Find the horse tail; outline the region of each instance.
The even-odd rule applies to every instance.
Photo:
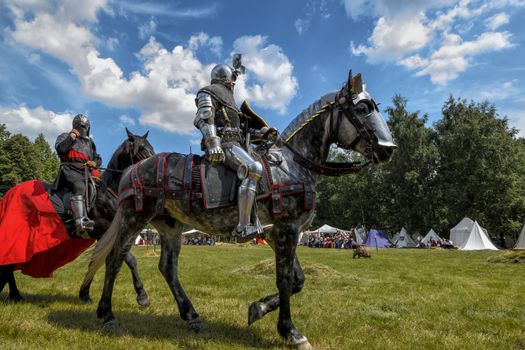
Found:
[[[97,242],[95,247],[92,253],[89,264],[88,271],[85,277],[81,288],[87,286],[92,280],[95,274],[98,270],[103,264],[106,258],[112,250],[118,236],[121,223],[123,217],[122,213],[122,209],[119,207],[109,228],[108,229]]]

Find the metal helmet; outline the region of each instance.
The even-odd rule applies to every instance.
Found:
[[[78,130],[83,138],[89,136],[90,126],[90,122],[87,116],[86,116],[82,114],[77,114],[73,119],[72,125],[74,129]]]
[[[218,64],[212,69],[211,74],[211,83],[220,83],[225,85],[231,88],[235,85],[235,83],[237,76],[236,72],[229,66],[225,64]]]

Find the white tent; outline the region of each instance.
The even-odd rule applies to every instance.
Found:
[[[136,245],[139,245],[143,239],[141,235],[140,234],[136,237],[135,242],[134,244]]]
[[[423,243],[426,245],[428,245],[431,239],[435,241],[437,241],[441,239],[441,237],[431,228],[429,232],[427,234],[421,241],[421,243]]]
[[[521,233],[516,244],[514,248],[517,249],[525,249],[525,224],[522,229]]]
[[[336,228],[326,224],[324,224],[316,230],[314,230],[320,233],[327,233],[334,234],[338,231],[343,231]]]
[[[467,217],[465,217],[454,227],[450,231],[450,239],[452,242],[452,244],[459,247],[463,245],[471,231],[474,223],[474,221]]]
[[[490,240],[488,236],[478,223],[475,221],[472,228],[470,233],[467,238],[462,245],[459,246],[459,249],[464,250],[499,250]]]
[[[468,238],[472,229],[474,225],[474,221],[466,216],[454,227],[450,231],[450,239],[453,245],[460,247],[463,245]],[[485,235],[489,235],[488,234],[487,230],[480,226]]]
[[[416,247],[417,245],[413,239],[410,236],[404,227],[403,227],[399,233],[399,235],[394,243],[398,248],[412,247]]]

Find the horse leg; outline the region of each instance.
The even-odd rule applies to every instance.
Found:
[[[292,321],[291,314],[290,299],[294,286],[294,264],[298,234],[298,230],[294,229],[291,225],[283,225],[272,232],[272,236],[277,238],[275,241],[276,271],[276,282],[279,293],[279,316],[277,326],[278,331],[281,336],[286,339],[289,345],[301,350],[312,348],[306,337],[297,330]]]
[[[122,205],[118,210],[112,223],[105,235],[112,235],[116,234],[116,240],[109,254],[106,259],[106,268],[103,292],[100,299],[97,310],[97,318],[103,318],[105,325],[112,326],[116,326],[115,317],[112,311],[112,306],[111,302],[114,283],[124,260],[133,243],[133,239],[147,224],[153,217],[155,213],[145,210],[137,214],[128,200],[127,204]]]
[[[7,283],[9,286],[9,300],[13,302],[19,302],[24,300],[19,291],[16,285],[16,282],[14,276],[14,265],[7,265],[0,267],[0,293]]]
[[[150,305],[148,296],[145,290],[139,275],[138,271],[137,262],[135,257],[132,253],[128,251],[124,259],[130,270],[132,275],[133,283],[137,296],[136,298],[137,302],[140,306],[146,307]]]
[[[194,308],[190,300],[186,294],[180,282],[178,275],[178,260],[181,249],[182,233],[185,225],[175,221],[172,229],[167,223],[158,221],[152,224],[158,229],[161,236],[161,242],[162,246],[160,259],[158,267],[169,286],[177,303],[181,318],[187,322],[188,329],[197,332],[201,330],[203,326],[203,320]]]
[[[141,306],[145,307],[149,306],[149,299],[147,294],[141,281],[138,271],[136,260],[131,252],[126,253],[125,260],[124,260],[130,269],[132,275],[134,287],[137,294],[137,303]],[[89,292],[92,281],[91,279],[83,283],[80,289],[79,293],[79,297],[84,303],[89,304],[94,303],[90,296]]]
[[[267,314],[279,308],[279,294],[278,293],[269,295],[261,299],[250,304],[248,312],[248,325],[252,324]],[[304,285],[305,277],[298,259],[295,254],[293,265],[293,279],[292,295],[298,293],[302,290]]]

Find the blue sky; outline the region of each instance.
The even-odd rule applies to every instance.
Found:
[[[244,99],[272,125],[282,131],[295,115],[325,93],[339,89],[346,78],[348,69],[362,73],[368,89],[383,109],[391,104],[392,95],[400,94],[407,98],[409,110],[430,114],[430,123],[440,118],[441,106],[449,95],[477,100],[489,99],[525,136],[525,49],[524,0],[462,1],[442,0],[430,1],[410,0],[224,1],[50,0],[0,0],[0,121],[13,133],[19,132],[33,138],[42,131],[51,144],[59,133],[69,130],[74,114],[85,113],[91,118],[94,139],[105,162],[125,137],[124,126],[141,135],[150,129],[149,137],[156,151],[198,152],[200,135],[192,124],[195,108],[193,100],[198,88],[208,84],[211,68],[218,63],[230,63],[233,52],[241,52],[248,73],[237,83],[236,92],[238,103]]]

